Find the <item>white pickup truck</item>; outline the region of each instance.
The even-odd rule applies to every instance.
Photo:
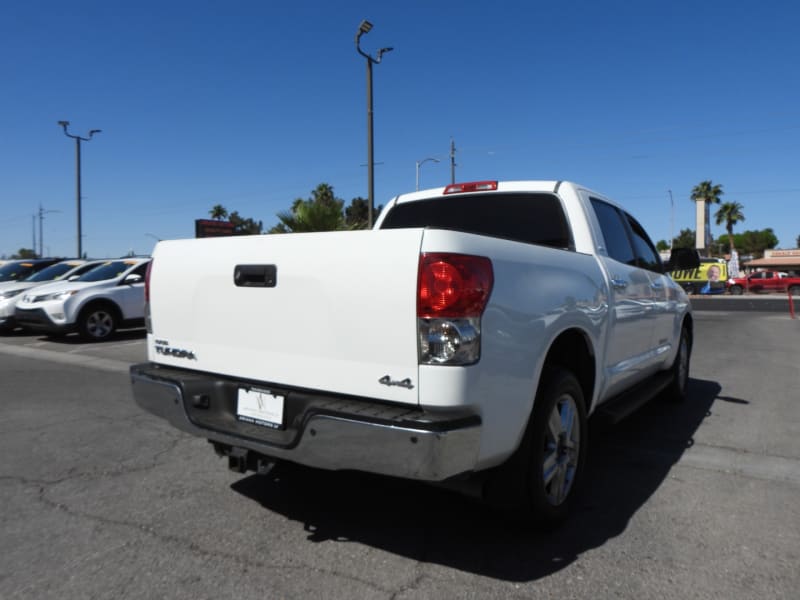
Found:
[[[578,185],[561,181],[482,181],[400,195],[389,201],[372,230],[161,241],[155,248],[146,283],[148,362],[130,367],[135,402],[184,431],[208,439],[234,470],[267,472],[276,461],[285,460],[325,469],[352,469],[461,487],[468,482],[488,500],[539,522],[557,522],[565,516],[578,489],[587,452],[588,416],[600,411],[617,420],[660,392],[681,400],[686,394],[693,330],[689,298],[665,272],[698,266],[696,252],[677,255],[665,266],[639,223],[613,201]]]

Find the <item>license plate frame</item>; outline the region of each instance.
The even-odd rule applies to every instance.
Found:
[[[271,390],[251,387],[239,387],[237,394],[237,405],[236,416],[239,421],[274,429],[284,429],[285,395],[273,393]]]

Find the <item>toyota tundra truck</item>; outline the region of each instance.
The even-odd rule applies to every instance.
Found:
[[[686,398],[694,324],[688,297],[666,272],[698,267],[696,251],[676,251],[666,266],[642,226],[617,203],[580,185],[563,181],[481,181],[399,195],[390,201],[371,230],[264,235],[160,241],[146,275],[147,362],[130,367],[135,402],[181,430],[208,440],[234,471],[267,472],[280,460],[331,470],[356,470],[459,487],[469,484],[486,499],[537,523],[557,523],[567,515],[581,484],[588,448],[588,417],[596,413],[616,421],[657,395]]]

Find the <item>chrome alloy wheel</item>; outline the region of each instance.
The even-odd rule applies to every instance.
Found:
[[[577,469],[580,454],[581,426],[575,400],[570,394],[563,394],[557,400],[549,417],[545,432],[543,460],[543,480],[545,493],[549,503],[554,506],[558,506],[567,498],[572,487]]]

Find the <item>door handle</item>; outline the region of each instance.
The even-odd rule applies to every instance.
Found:
[[[623,289],[627,288],[628,284],[627,280],[616,278],[612,278],[611,281],[612,286],[616,289]]]

